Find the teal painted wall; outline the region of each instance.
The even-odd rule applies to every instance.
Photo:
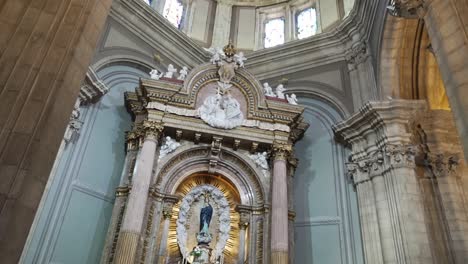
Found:
[[[334,142],[331,126],[341,119],[340,115],[330,106],[317,100],[305,98],[299,103],[306,106],[305,119],[309,122],[310,126],[304,137],[296,146],[296,152],[299,159],[299,164],[294,177],[294,206],[296,213],[294,228],[295,248],[294,263],[321,264],[342,264],[363,263],[362,248],[359,225],[357,201],[353,187],[346,178],[344,170],[344,150]]]
[[[58,164],[57,174],[52,175],[42,199],[41,204],[22,258],[23,263],[63,263],[70,264],[99,263],[112,210],[115,189],[119,183],[125,155],[124,147],[125,141],[124,132],[131,128],[131,118],[124,106],[124,91],[134,90],[138,83],[138,78],[147,74],[130,66],[120,66],[107,67],[97,74],[111,90],[95,104],[81,107],[81,113],[80,120],[84,122],[79,137],[66,146],[61,157],[57,160]]]

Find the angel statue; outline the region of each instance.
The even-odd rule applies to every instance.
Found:
[[[276,97],[276,95],[273,91],[272,87],[266,82],[263,84],[264,90],[264,92],[266,96],[272,97]]]
[[[239,53],[234,55],[234,59],[236,63],[237,63],[240,68],[244,68],[244,61],[248,60],[247,59],[244,55],[244,53],[243,52],[239,52]]]
[[[207,48],[203,48],[212,55],[210,61],[212,64],[216,64],[223,59],[225,55],[224,54],[222,49],[218,47],[212,47],[208,49]]]
[[[185,79],[188,74],[188,67],[184,66],[183,66],[179,73],[179,75],[177,79],[180,80],[185,80]]]
[[[295,94],[294,93],[290,95],[286,95],[286,98],[289,104],[296,105],[298,104],[298,100]]]
[[[168,67],[168,69],[164,76],[165,78],[169,78],[172,79],[175,72],[176,73],[177,73],[177,69],[171,64],[169,64]]]
[[[155,80],[159,80],[163,75],[163,73],[161,73],[159,74],[158,70],[154,69],[152,69],[149,74],[150,74],[150,78]]]
[[[286,99],[284,93],[286,90],[283,85],[284,84],[279,84],[276,89],[276,93],[278,98],[282,99]]]

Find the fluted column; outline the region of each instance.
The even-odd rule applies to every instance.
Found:
[[[291,145],[283,143],[276,143],[273,147],[273,153],[274,157],[273,166],[272,192],[271,215],[272,215],[271,222],[271,264],[288,264],[288,210],[287,179],[287,159],[292,150]]]
[[[177,199],[165,199],[163,209],[163,227],[161,237],[161,242],[159,250],[158,264],[164,264],[167,253],[167,242],[169,229],[170,225],[170,221],[171,217],[172,217],[174,204],[177,202]]]
[[[117,246],[116,259],[116,263],[134,263],[138,244],[144,220],[145,210],[148,197],[149,189],[156,152],[158,138],[163,128],[161,123],[150,121],[144,121],[141,128],[143,142],[140,153],[137,159],[135,176],[134,174],[131,189],[126,208]]]

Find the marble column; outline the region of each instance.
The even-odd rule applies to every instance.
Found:
[[[232,4],[225,3],[219,0],[217,3],[215,19],[213,33],[211,47],[223,47],[229,42],[230,38],[231,19],[232,15]]]
[[[131,178],[135,164],[135,160],[137,156],[138,148],[138,139],[136,136],[134,131],[129,131],[126,136],[126,148],[127,154],[125,159],[119,186],[116,190],[116,195],[110,224],[106,238],[106,242],[101,259],[101,263],[112,263],[115,256],[116,244],[121,226],[125,205],[129,192],[129,179]]]
[[[273,168],[271,214],[271,264],[288,264],[288,204],[287,185],[287,159],[292,150],[292,146],[284,143],[275,143],[273,147],[273,156],[274,154]]]
[[[166,259],[167,253],[167,243],[171,216],[172,218],[174,204],[177,202],[177,199],[166,199],[164,200],[163,211],[163,227],[161,235],[161,241],[160,245],[159,250],[158,264],[164,264]]]
[[[148,198],[149,190],[156,153],[159,136],[163,128],[162,124],[152,121],[145,120],[140,128],[142,132],[142,147],[136,163],[136,171],[133,177],[131,189],[127,203],[123,221],[117,245],[116,258],[116,263],[134,263],[143,225],[147,200]]]

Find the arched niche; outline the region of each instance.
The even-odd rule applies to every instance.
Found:
[[[252,161],[243,155],[227,149],[222,149],[220,157],[214,170],[210,170],[210,159],[209,154],[210,150],[210,146],[183,146],[160,161],[156,174],[156,182],[152,186],[160,192],[174,195],[178,187],[185,179],[197,173],[205,173],[209,171],[216,175],[219,175],[229,182],[238,190],[241,204],[260,208],[264,206],[265,201],[268,201],[266,188],[268,180]]]

